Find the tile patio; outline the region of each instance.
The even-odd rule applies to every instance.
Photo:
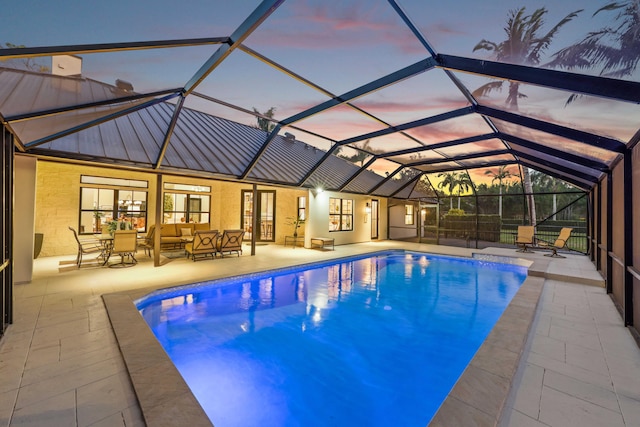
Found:
[[[478,250],[397,242],[379,242],[335,247],[336,251],[321,251],[272,245],[256,247],[257,256],[249,257],[247,248],[243,256],[194,263],[185,259],[165,259],[167,265],[154,269],[151,260],[139,253],[140,264],[130,269],[115,269],[84,267],[80,270],[60,269],[60,262],[68,260],[73,256],[37,259],[34,265],[34,277],[32,283],[15,286],[15,318],[0,346],[0,426],[145,426],[137,398],[101,295],[122,292],[133,292],[172,285],[357,254],[389,248],[403,248],[470,257],[473,252],[513,257],[515,250],[492,248]],[[640,426],[640,351],[622,321],[609,297],[601,286],[602,280],[586,257],[573,255],[563,260],[543,257],[541,252],[526,256],[542,266],[546,276],[533,323],[504,408],[501,426]],[[480,420],[486,419],[487,407],[475,408]],[[153,425],[177,425],[170,419],[153,421]],[[485,376],[489,366],[472,367]]]

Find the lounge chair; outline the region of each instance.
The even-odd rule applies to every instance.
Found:
[[[531,253],[534,251],[529,250],[528,247],[533,246],[535,242],[535,228],[532,226],[518,226],[518,231],[515,243],[520,249],[517,250],[517,252],[527,253]]]
[[[199,256],[205,258],[209,256],[213,259],[215,258],[217,251],[217,245],[219,234],[217,230],[210,230],[206,231],[196,231],[193,236],[193,241],[185,243],[185,250],[188,256],[195,262]]]
[[[114,233],[113,244],[109,252],[109,256],[115,254],[120,255],[121,258],[120,263],[109,264],[109,267],[130,267],[138,263],[134,255],[137,249],[137,230],[116,230]],[[124,261],[125,256],[130,257],[132,261],[126,262]]]
[[[222,237],[218,240],[217,250],[223,257],[226,252],[230,254],[234,252],[239,256],[242,254],[242,243],[245,230],[224,230]]]
[[[572,228],[562,228],[560,232],[558,237],[552,245],[550,242],[540,241],[538,242],[538,246],[543,249],[548,249],[552,250],[552,253],[543,255],[545,256],[561,258],[565,258],[567,257],[558,254],[556,250],[567,248],[567,242],[571,236]]]
[[[102,255],[104,248],[100,241],[94,239],[90,240],[81,241],[78,237],[78,235],[75,229],[71,227],[68,227],[73,234],[78,246],[78,251],[76,259],[76,263],[78,267],[81,267],[83,255],[87,254],[98,253]],[[96,259],[100,257],[98,256]]]

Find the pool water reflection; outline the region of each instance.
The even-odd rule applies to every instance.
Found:
[[[273,272],[156,292],[138,301],[138,308],[216,426],[351,426],[426,425],[438,408],[526,277],[526,269],[520,266],[410,252],[394,251],[382,254]]]

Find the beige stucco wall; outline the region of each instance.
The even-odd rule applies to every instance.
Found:
[[[68,227],[78,228],[80,195],[80,177],[84,175],[145,180],[149,183],[148,192],[147,225],[155,224],[156,188],[157,176],[152,173],[123,170],[94,166],[39,160],[37,169],[36,186],[36,201],[35,232],[45,234],[40,257],[74,255],[78,248]],[[220,230],[241,228],[241,190],[252,190],[252,185],[199,178],[165,175],[162,182],[206,185],[211,187],[211,205],[210,228]],[[315,204],[320,213],[312,214],[312,203],[313,195],[307,190],[258,185],[258,190],[276,190],[276,209],[275,244],[283,244],[285,235],[292,235],[293,227],[287,224],[288,218],[297,216],[297,198],[303,196],[307,198],[307,206],[310,220],[300,232],[309,236],[313,235],[324,236],[328,235],[328,206]],[[369,225],[363,223],[364,201],[369,199],[363,196],[347,196],[357,200],[354,232],[344,232],[336,234],[336,244],[340,244],[366,241],[370,239]],[[386,238],[386,223],[380,223],[380,239]],[[386,202],[381,201],[380,218],[386,217]],[[319,223],[313,224],[316,219]]]
[[[26,283],[31,281],[33,269],[35,214],[35,183],[37,172],[37,163],[35,158],[26,156],[18,156],[15,161],[14,178],[15,176],[14,189],[14,203],[15,215],[13,216],[15,236],[18,237],[13,240],[13,255],[14,259],[13,270],[13,277],[14,283]]]
[[[155,175],[130,171],[89,166],[53,162],[39,160],[38,164],[36,184],[36,203],[35,232],[44,234],[42,250],[40,257],[76,254],[77,246],[68,226],[78,229],[79,217],[80,189],[80,175],[86,175],[145,180],[149,181],[148,205],[155,206],[155,188],[156,184]],[[153,222],[152,210],[148,210],[148,221]]]
[[[325,191],[314,195],[310,193],[309,199],[310,203],[309,214],[310,219],[305,231],[305,246],[310,248],[310,239],[313,237],[322,237],[333,238],[336,245],[353,243],[366,242],[371,240],[371,215],[366,212],[366,203],[371,203],[372,197],[364,195],[358,195]],[[349,231],[329,231],[329,198],[354,199],[353,230]],[[380,218],[378,226],[379,240],[383,240],[387,239],[387,199],[374,198],[379,201],[379,216]]]

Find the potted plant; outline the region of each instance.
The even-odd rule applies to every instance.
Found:
[[[107,229],[109,233],[109,234],[113,235],[114,233],[118,228],[118,221],[114,220],[113,220],[107,223]]]
[[[102,227],[101,219],[103,215],[104,214],[96,209],[95,208],[93,213],[94,221],[94,232],[99,233],[101,232],[101,225]]]
[[[305,223],[305,219],[303,219],[299,216],[297,217],[288,217],[287,220],[288,220],[287,225],[292,225],[294,228],[293,236],[295,237],[299,236],[297,232],[299,227]]]

